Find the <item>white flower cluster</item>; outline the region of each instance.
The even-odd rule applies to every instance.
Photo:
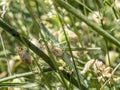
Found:
[[[84,68],[81,72],[82,75],[84,75],[88,72],[89,68],[93,66],[93,68],[96,75],[97,73],[98,78],[97,76],[99,83],[102,79],[103,80],[104,77],[110,78],[111,76],[111,72],[114,70],[110,67],[106,67],[104,63],[102,61],[91,59],[93,60],[90,60],[86,63]]]

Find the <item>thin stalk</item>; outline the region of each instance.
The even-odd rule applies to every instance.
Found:
[[[74,0],[81,5],[86,9],[91,12],[93,12],[91,9],[84,4],[85,1],[83,1],[83,3],[79,1],[80,0]]]
[[[112,7],[112,9],[117,20],[118,18],[119,20],[119,18],[116,11],[114,7]]]
[[[101,50],[101,48],[84,48],[80,47],[78,48],[71,48],[72,51],[92,51]],[[68,51],[69,49],[70,48],[66,48],[64,49]]]
[[[73,26],[74,30],[77,35],[79,39],[79,44],[80,42],[81,47],[83,47],[82,39],[81,36],[83,35],[80,35],[78,29],[77,30],[75,23],[74,25],[75,19],[71,13],[70,15],[70,19]],[[66,25],[67,25],[67,24],[66,23]]]
[[[32,72],[28,72],[20,74],[18,74],[11,76],[0,79],[0,83],[3,82],[15,79],[16,78],[18,78],[32,75],[36,74],[40,74],[39,73],[38,71],[34,71]],[[41,70],[44,72],[49,72],[53,70],[50,68],[46,68]]]
[[[65,30],[64,27],[62,20],[58,14],[59,19],[61,23],[62,27],[65,37],[65,38],[67,42],[68,47],[70,51],[70,54],[72,58],[73,63],[77,77],[79,86],[80,89],[81,87],[80,78],[79,77],[77,68],[75,62],[74,57],[71,50],[70,43],[69,43],[67,35]]]
[[[1,34],[0,32],[0,36],[2,47],[4,52],[5,58],[6,56],[7,68],[8,72],[11,77],[12,74],[10,68],[8,57],[6,52],[5,45],[3,39],[1,35]]]
[[[24,84],[30,84],[30,83],[20,82],[22,83],[13,83],[9,82],[11,83],[0,83],[0,88],[3,87],[11,87],[12,89],[9,90],[13,90],[13,86],[14,87],[19,87],[17,88],[24,86],[26,85]],[[31,83],[31,85],[32,84],[34,83]],[[2,90],[4,90],[3,88]],[[37,83],[36,84],[37,86]]]
[[[4,78],[0,79],[0,83],[3,82],[15,79],[16,78],[18,78],[28,76],[35,74],[38,74],[38,72],[34,71],[35,72],[30,72],[19,74],[18,74]]]
[[[110,57],[108,47],[108,41],[104,38],[106,46],[106,51],[109,64],[109,66],[111,66]],[[102,17],[101,22],[102,27],[104,30],[104,26],[103,19]]]
[[[115,9],[114,6],[112,6],[110,2],[106,1],[105,2],[108,6],[112,7],[112,9],[117,20],[119,18]]]
[[[106,39],[105,40],[106,48],[106,52],[108,60],[109,66],[111,66],[110,55],[109,54],[108,47],[108,43]]]
[[[39,18],[41,14],[39,9],[39,5],[37,0],[35,0],[36,7]]]
[[[34,60],[38,68],[39,72],[42,72],[37,74],[39,74],[39,76],[45,76],[43,69],[42,69],[38,63],[36,57],[35,59],[34,54],[33,56]],[[45,83],[48,87],[49,85],[49,89],[52,90],[51,86],[47,83]],[[49,70],[52,71],[52,70],[53,69]],[[40,83],[40,81],[37,82]]]
[[[61,75],[57,75],[59,80],[66,89],[66,90],[70,90],[68,87],[66,82],[64,78],[62,77],[64,77],[62,73],[59,71],[59,72]],[[60,76],[60,78],[58,77]]]
[[[82,0],[83,5],[84,5],[83,9],[85,17],[87,14],[87,12],[85,7],[86,5],[85,4],[85,0]]]
[[[85,5],[85,0],[81,0],[83,1],[81,2],[77,0],[78,3],[82,5],[83,5],[83,7],[84,15],[87,16],[87,11],[85,10],[90,10],[88,11],[93,12],[93,10],[92,10],[88,7]],[[90,46],[91,44],[91,39],[90,32],[91,31],[87,30],[87,35],[89,42],[90,40]],[[89,27],[88,26],[88,28],[89,28]]]

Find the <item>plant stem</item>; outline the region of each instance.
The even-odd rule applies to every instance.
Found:
[[[7,66],[9,75],[11,76],[12,72],[11,74],[10,67],[7,55],[4,43],[4,41],[3,41],[1,33],[0,32],[0,37],[3,49],[5,57],[6,57]]]

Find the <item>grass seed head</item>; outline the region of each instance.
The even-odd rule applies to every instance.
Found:
[[[79,41],[77,35],[73,32],[69,30],[66,30],[67,33],[70,41],[73,43],[77,43]]]
[[[57,57],[62,57],[63,56],[63,52],[61,48],[55,47],[52,48],[52,53]]]
[[[17,47],[17,52],[19,56],[23,63],[30,65],[31,63],[31,58],[29,54],[30,53],[26,53],[28,52],[26,51],[21,47]]]

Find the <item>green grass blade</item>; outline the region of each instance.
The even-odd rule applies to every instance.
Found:
[[[34,83],[0,83],[0,87],[11,87],[14,88],[12,87],[19,88],[29,88],[38,86],[38,84],[33,82]]]

